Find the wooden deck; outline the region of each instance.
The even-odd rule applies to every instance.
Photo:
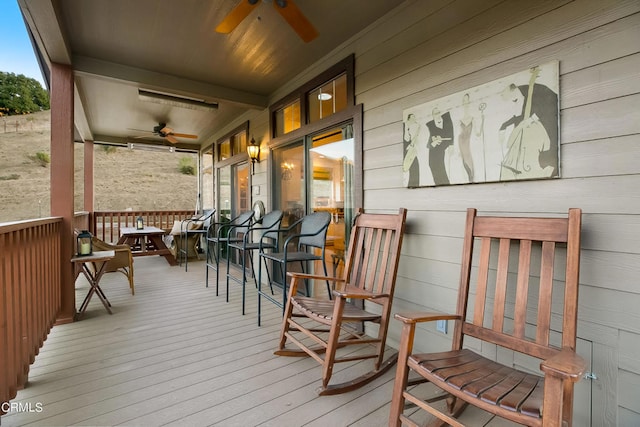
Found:
[[[136,295],[131,297],[125,275],[117,273],[106,274],[100,284],[113,306],[113,315],[108,314],[95,295],[82,321],[54,327],[31,369],[28,385],[13,402],[42,404],[42,412],[9,413],[1,418],[2,426],[31,425],[244,425],[386,425],[394,371],[356,392],[338,396],[320,397],[314,392],[320,381],[320,365],[307,358],[291,358],[274,356],[282,312],[271,303],[264,303],[263,326],[258,329],[256,315],[257,299],[253,286],[248,288],[247,314],[242,317],[240,307],[240,286],[231,282],[230,303],[225,302],[224,290],[217,298],[213,287],[204,288],[204,262],[190,263],[188,273],[181,267],[169,267],[162,257],[135,258]],[[82,278],[77,281],[77,299],[80,303],[88,291],[88,285]],[[337,367],[345,370],[347,363]]]
[[[80,425],[191,426],[244,426],[261,425],[284,426],[386,426],[395,369],[359,390],[342,395],[319,397],[314,390],[320,385],[321,367],[309,358],[278,357],[274,355],[281,321],[281,310],[267,301],[263,305],[263,327],[257,327],[257,298],[253,286],[248,287],[247,315],[242,316],[240,286],[231,282],[230,303],[225,303],[224,288],[216,298],[215,287],[204,288],[204,262],[190,262],[188,273],[180,266],[169,267],[162,257],[135,258],[135,296],[131,296],[126,277],[119,273],[107,273],[100,284],[112,304],[113,315],[109,315],[94,295],[82,321],[54,327],[31,368],[28,385],[12,402],[31,406],[32,412],[11,412],[1,418],[1,426],[37,425],[56,426]],[[334,378],[338,379],[346,368],[350,377],[362,367],[345,363],[337,365]],[[87,293],[89,284],[81,277],[76,284],[78,306]]]

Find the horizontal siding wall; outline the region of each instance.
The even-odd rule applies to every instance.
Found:
[[[466,207],[475,207],[482,214],[564,215],[571,206],[583,208],[583,243],[578,334],[581,341],[591,343],[589,358],[599,379],[592,384],[592,425],[640,425],[640,278],[640,123],[640,2],[636,0],[505,0],[408,0],[295,78],[271,96],[274,102],[350,54],[356,54],[356,102],[364,105],[364,210],[394,213],[399,206],[409,208],[407,227],[400,264],[394,310],[454,310]],[[522,182],[492,183],[411,189],[402,187],[402,110],[558,59],[560,69],[561,179]],[[435,325],[420,326],[416,347],[426,350],[447,350],[450,346],[449,336],[435,332]],[[251,134],[268,139],[268,111],[250,113]],[[259,163],[252,181],[261,187],[260,198],[268,202],[268,161]],[[390,345],[397,346],[400,326],[394,320],[390,328]]]
[[[402,5],[326,60],[326,65],[352,51],[356,52],[356,102],[364,104],[364,169],[365,209],[371,211],[393,211],[400,205],[409,209],[407,232],[403,247],[394,311],[422,309],[454,311],[466,207],[477,207],[481,214],[565,215],[569,207],[583,208],[583,245],[578,333],[581,339],[591,342],[592,369],[600,379],[593,384],[592,425],[613,425],[624,420],[640,421],[640,360],[637,349],[640,344],[640,287],[638,282],[640,275],[640,192],[640,3],[636,1],[436,1],[414,0]],[[443,97],[552,60],[560,61],[561,179],[510,183],[492,183],[431,188],[406,189],[402,185],[402,110]],[[417,346],[427,350],[447,349],[451,344],[447,336],[435,332],[435,325],[422,326]],[[394,346],[398,339],[399,326],[393,323],[389,335]]]

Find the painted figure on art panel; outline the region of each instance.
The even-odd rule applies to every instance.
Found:
[[[403,168],[405,186],[411,187],[552,178],[559,177],[559,102],[558,98],[559,64],[554,61],[475,87],[407,109],[403,112],[404,121]]]

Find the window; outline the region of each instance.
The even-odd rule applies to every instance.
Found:
[[[300,128],[301,124],[300,100],[296,100],[290,104],[277,110],[274,117],[277,135],[283,135]]]
[[[220,220],[227,220],[250,208],[250,180],[248,156],[246,150],[249,128],[249,121],[245,123],[218,140],[216,144],[217,148],[217,161],[215,165],[216,189],[215,193],[217,197],[216,206]]]
[[[272,154],[271,158],[272,208],[284,211],[283,227],[310,213],[324,210],[331,214],[332,220],[327,233],[326,264],[333,267],[333,273],[339,273],[344,266],[344,254],[350,233],[350,228],[356,209],[362,205],[362,105],[356,105],[353,89],[354,57],[350,56],[271,107],[273,136],[269,144]],[[300,102],[300,117],[306,117],[306,121],[300,124],[299,128],[283,133],[280,119],[285,109],[296,101]]]
[[[271,124],[271,136],[275,138],[284,136],[309,124],[318,122],[346,109],[355,104],[355,95],[354,87],[355,83],[354,68],[355,63],[354,54],[346,58],[282,99],[270,106]]]
[[[218,141],[218,161],[225,161],[237,155],[246,153],[246,149],[248,136],[248,121]]]
[[[336,113],[343,110],[347,107],[347,76],[344,74],[336,78],[309,92],[307,96],[308,114],[308,122],[311,123]]]

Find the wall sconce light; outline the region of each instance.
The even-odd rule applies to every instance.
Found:
[[[260,145],[254,140],[253,136],[250,142],[247,146],[247,152],[252,164],[252,174],[255,173],[255,163],[260,161]]]

